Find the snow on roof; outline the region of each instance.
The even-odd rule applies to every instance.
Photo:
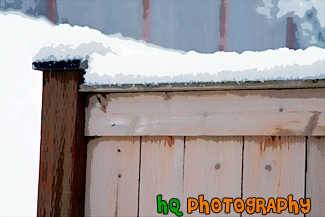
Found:
[[[125,38],[119,35],[109,36],[104,35],[98,31],[85,27],[63,25],[50,27],[36,42],[45,44],[34,54],[34,61],[56,61],[72,59],[88,60],[89,67],[86,70],[85,80],[87,84],[136,84],[159,83],[189,83],[193,82],[250,81],[280,80],[295,79],[320,79],[325,78],[325,49],[314,47],[310,47],[305,50],[299,50],[295,51],[284,48],[259,52],[246,51],[241,54],[234,52],[218,52],[211,54],[202,54],[194,51],[186,52],[162,48],[142,41],[137,41],[133,39]]]
[[[37,206],[40,142],[41,109],[42,99],[42,73],[31,69],[32,58],[28,50],[28,44],[33,35],[38,35],[37,26],[41,29],[51,27],[47,22],[40,20],[36,21],[24,18],[20,15],[10,15],[7,13],[0,12],[0,97],[2,101],[0,108],[0,177],[0,216],[37,216]]]
[[[154,83],[181,83],[235,81],[239,82],[246,81],[251,81],[305,79],[325,78],[325,49],[315,47],[311,47],[305,50],[292,51],[286,48],[256,52],[247,51],[241,54],[233,52],[217,52],[213,54],[203,54],[192,51],[186,53],[179,51],[163,49],[129,39],[122,39],[118,37],[107,36],[101,41],[92,41],[75,46],[61,44],[54,47],[50,46],[40,50],[35,60],[59,60],[69,58],[87,59],[89,67],[86,71],[85,79],[87,84],[131,84]]]
[[[275,50],[269,50],[261,52],[245,52],[241,54],[233,52],[229,53],[225,52],[217,52],[213,54],[202,54],[191,51],[186,53],[162,50],[157,53],[150,53],[118,54],[109,52],[104,55],[95,53],[90,57],[89,62],[90,69],[86,72],[86,83],[114,84],[145,83],[176,83],[209,82],[234,81],[238,82],[247,81],[283,80],[302,79],[325,78],[325,50],[320,48],[310,47],[304,51],[302,50],[294,51],[286,48]]]
[[[284,48],[259,52],[246,51],[240,54],[233,52],[218,52],[211,54],[204,54],[193,51],[186,52],[164,48],[118,35],[107,36],[96,30],[87,27],[71,26],[66,24],[54,26],[42,20],[31,18],[25,16],[8,14],[7,20],[14,26],[30,29],[32,36],[29,37],[29,50],[35,62],[70,60],[77,59],[88,61],[88,68],[86,69],[85,80],[86,84],[127,84],[172,83],[210,82],[233,81],[239,82],[246,81],[284,80],[303,79],[325,79],[325,48],[311,47],[305,50],[291,50]]]

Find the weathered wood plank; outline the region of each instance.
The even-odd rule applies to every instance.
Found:
[[[306,193],[306,197],[311,199],[311,211],[306,216],[310,217],[314,217],[323,216],[325,212],[325,137],[309,137],[307,141],[308,141],[307,148],[307,162]]]
[[[162,199],[168,201],[172,198],[176,198],[180,199],[182,205],[183,183],[183,170],[184,148],[184,137],[142,137],[141,152],[141,163],[140,186],[139,216],[162,216],[163,214],[157,214],[156,196],[161,193]],[[169,212],[168,216],[175,216],[175,214]]]
[[[225,91],[178,92],[128,93],[95,94],[89,95],[86,111],[85,135],[90,136],[135,136],[139,135],[162,136],[198,136],[202,135],[223,136],[262,135],[325,135],[325,89],[302,89],[298,90],[259,90]]]
[[[305,137],[289,137],[283,136],[281,137],[245,137],[244,144],[243,187],[243,198],[245,199],[249,197],[261,197],[267,200],[271,197],[275,198],[280,197],[287,198],[291,193],[296,201],[301,198],[304,198],[305,178]],[[293,214],[289,214],[283,211],[281,215],[271,214],[271,216],[296,216]],[[243,213],[243,216],[251,216],[246,213]],[[253,216],[263,216],[259,213]],[[305,216],[301,212],[298,216]]]
[[[176,83],[172,84],[168,83],[156,84],[134,84],[112,85],[88,85],[86,84],[80,85],[80,92],[94,92],[101,93],[108,92],[106,93],[115,92],[143,92],[147,91],[151,92],[156,91],[189,91],[222,90],[250,90],[273,89],[290,89],[313,88],[325,88],[325,79],[317,79],[315,80],[289,80],[285,81],[281,80],[267,81],[259,81],[233,82],[222,82],[216,83],[212,82],[196,83]]]
[[[84,134],[84,120],[85,116],[84,101],[84,95],[78,92],[78,87],[83,81],[83,76],[84,72],[81,70],[73,70],[69,71],[51,70],[49,66],[43,74],[43,90],[41,139],[40,152],[39,185],[38,190],[38,199],[37,216],[84,216],[84,199],[86,164],[86,144]]]
[[[210,202],[212,198],[217,197],[221,199],[224,197],[231,197],[236,198],[241,196],[242,157],[243,140],[242,137],[185,137],[185,152],[184,175],[184,200],[186,203],[186,198],[191,197],[198,198],[198,195],[204,194],[204,199]],[[212,212],[211,211],[210,216],[225,216],[224,210],[217,214]],[[189,215],[188,216],[195,216],[200,215],[197,209],[196,211]],[[240,216],[240,214],[236,213],[231,209],[231,216]],[[185,211],[185,216],[188,215]]]
[[[138,185],[139,173],[140,137],[101,137],[99,138],[93,139],[88,143],[87,164],[86,189],[85,212],[85,216],[137,216],[138,208]]]

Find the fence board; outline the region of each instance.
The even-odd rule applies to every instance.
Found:
[[[139,169],[140,137],[102,137],[100,138],[92,139],[88,144],[86,190],[85,216],[137,216],[138,204],[138,189]]]
[[[162,199],[168,201],[172,198],[179,198],[182,205],[183,181],[183,170],[184,148],[184,137],[142,137],[141,152],[141,163],[140,186],[139,216],[163,216],[163,214],[157,214],[156,196],[161,193]],[[170,212],[168,216],[174,216],[176,215]]]
[[[90,136],[136,136],[140,135],[161,136],[210,136],[275,135],[300,135],[304,136],[315,135],[325,135],[325,89],[294,89],[292,90],[250,90],[222,91],[178,92],[131,93],[89,94],[88,99],[88,104],[86,111],[85,135]]]
[[[204,199],[210,202],[212,198],[217,197],[221,199],[224,197],[232,197],[236,198],[241,196],[241,185],[242,163],[242,137],[186,137],[185,142],[185,152],[184,175],[184,202],[186,197],[191,197],[198,198],[198,195],[204,194]],[[218,214],[211,212],[209,216],[225,216],[224,210]],[[187,216],[195,216],[200,215],[198,210]],[[232,210],[231,212],[231,216],[241,216]],[[184,213],[186,217],[188,213]]]
[[[296,200],[304,197],[305,175],[305,137],[288,137],[285,136],[281,137],[245,137],[244,146],[243,184],[243,198],[245,199],[249,197],[262,197],[266,199],[272,197],[276,198],[281,197],[287,198],[288,195],[292,194]],[[270,214],[273,216],[294,216],[294,214],[289,214],[283,211],[281,215]],[[246,213],[243,213],[243,216],[251,216]],[[261,213],[253,215],[256,216],[262,216]],[[298,216],[304,216],[301,212]]]
[[[309,137],[307,147],[307,160],[308,158],[307,166],[306,189],[306,197],[311,199],[311,211],[306,215],[309,217],[314,217],[323,216],[325,212],[325,137]]]

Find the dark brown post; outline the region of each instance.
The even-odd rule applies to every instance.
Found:
[[[83,83],[84,66],[78,59],[73,61],[49,62],[33,63],[33,68],[39,70],[43,70],[43,93],[41,131],[40,163],[39,174],[38,201],[37,216],[84,216],[85,173],[86,161],[86,146],[84,134],[84,110],[84,95],[78,91],[79,85]]]

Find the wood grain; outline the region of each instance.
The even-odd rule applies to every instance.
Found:
[[[306,193],[306,197],[311,199],[311,211],[306,216],[310,217],[314,217],[323,216],[325,212],[325,137],[309,137],[307,141],[308,141],[307,146],[307,162]]]
[[[204,194],[204,199],[210,202],[212,198],[217,197],[221,199],[224,197],[231,197],[235,198],[241,196],[242,155],[242,137],[186,137],[185,144],[184,182],[184,200],[185,202],[187,197],[191,197],[198,198],[198,195]],[[211,212],[209,216],[224,216],[225,214],[223,210],[221,213],[217,214]],[[193,216],[202,215],[197,211],[187,216]],[[232,210],[231,212],[231,216],[240,216],[240,214],[236,213]],[[186,217],[188,213],[184,213]]]
[[[288,195],[292,194],[295,200],[297,200],[304,197],[305,175],[305,137],[291,137],[281,136],[279,137],[245,137],[244,144],[243,186],[243,198],[245,199],[249,197],[262,197],[266,199],[272,197],[276,198],[281,197],[287,198]],[[289,215],[286,211],[281,214],[273,216],[296,216],[293,214]],[[262,216],[260,212],[259,214],[255,214],[252,216]],[[243,216],[251,216],[246,213],[243,213]],[[298,216],[304,216],[301,212]]]
[[[85,212],[85,216],[124,216],[137,216],[138,206],[138,191],[139,169],[140,143],[140,137],[102,137],[100,138],[93,139],[88,143],[87,164],[86,197]]]
[[[179,198],[182,205],[183,185],[183,170],[184,148],[184,137],[142,137],[141,158],[140,192],[139,216],[162,216],[163,214],[157,214],[156,196],[161,193],[162,199],[168,202],[172,198]],[[176,215],[170,212],[168,216],[174,216]]]
[[[40,157],[38,199],[37,216],[84,216],[84,199],[86,164],[86,147],[84,133],[84,96],[78,92],[78,87],[83,81],[83,70],[60,71],[54,70],[52,71],[44,71],[43,76],[43,96],[42,109]]]
[[[88,101],[86,111],[85,135],[90,136],[136,136],[140,135],[161,136],[222,136],[263,135],[299,135],[303,136],[316,135],[325,135],[325,89],[294,89],[292,90],[264,90],[218,91],[176,92],[129,93],[93,94],[88,95]]]

